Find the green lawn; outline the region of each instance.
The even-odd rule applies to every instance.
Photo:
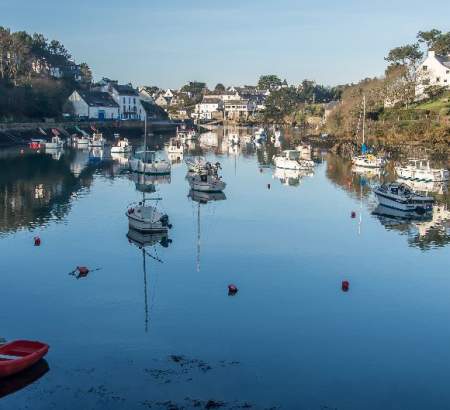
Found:
[[[425,102],[414,107],[414,109],[421,110],[441,111],[443,109],[450,109],[450,91],[443,96],[435,100]]]

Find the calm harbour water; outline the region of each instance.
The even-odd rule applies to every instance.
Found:
[[[369,187],[380,179],[352,173],[349,162],[317,150],[314,176],[279,175],[267,165],[276,149],[272,146],[255,150],[245,146],[238,150],[229,148],[221,137],[217,147],[205,151],[208,159],[222,162],[226,198],[202,204],[190,198],[184,162],[173,166],[171,178],[157,185],[161,208],[169,215],[174,228],[169,232],[170,244],[146,246],[145,273],[143,251],[128,236],[127,205],[142,197],[131,174],[105,153],[102,161],[80,151],[68,151],[60,157],[16,150],[0,152],[0,271],[2,282],[0,290],[0,336],[10,339],[37,339],[51,344],[46,363],[32,373],[0,384],[0,409],[163,409],[204,407],[209,399],[225,404],[223,408],[351,409],[442,409],[449,408],[450,350],[450,269],[450,214],[445,212],[449,198],[445,190],[437,195],[440,212],[433,221],[412,222],[373,215],[377,203]],[[98,269],[80,280],[68,274],[79,264]],[[234,282],[240,290],[235,297],[228,296],[227,285]],[[342,279],[350,281],[350,292],[341,292]],[[32,246],[36,234],[43,238],[41,247]],[[214,134],[201,140],[216,146]]]

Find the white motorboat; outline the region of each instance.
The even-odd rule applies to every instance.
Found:
[[[431,168],[429,160],[410,159],[406,166],[396,166],[395,169],[397,174],[399,178],[416,181],[433,182],[444,182],[449,180],[449,170],[442,168]]]
[[[226,186],[226,184],[221,178],[218,173],[220,167],[220,163],[212,164],[208,162],[206,165],[197,172],[192,173],[188,173],[187,178],[189,183],[192,190],[197,191],[214,193],[215,192],[220,192],[224,190]]]
[[[167,215],[162,213],[154,206],[146,204],[147,202],[154,199],[145,199],[137,204],[132,204],[128,209],[126,213],[129,223],[129,228],[144,233],[150,233],[167,232],[171,226],[169,223],[169,219]]]
[[[295,150],[286,150],[282,151],[281,155],[274,157],[274,163],[277,168],[296,170],[309,169],[314,167],[314,162],[310,160],[306,160],[300,159],[300,155],[299,151]]]
[[[374,189],[374,193],[376,194],[379,204],[383,206],[403,211],[426,212],[431,211],[434,203],[434,198],[417,193],[405,184],[397,183],[390,183]]]
[[[111,154],[122,154],[129,153],[133,150],[127,138],[123,138],[123,139],[117,139],[115,145],[111,147]]]
[[[89,140],[89,147],[103,148],[106,142],[106,141],[103,137],[102,133],[96,133],[94,132],[92,136]]]
[[[82,136],[75,139],[75,144],[77,148],[88,148],[89,146],[89,138],[85,136]]]
[[[50,142],[45,142],[45,148],[48,149],[53,149],[53,150],[62,148],[64,144],[61,138],[60,137],[55,135],[55,136],[52,137]]]
[[[376,155],[367,152],[368,150],[365,143],[365,128],[366,106],[366,98],[364,95],[363,100],[362,127],[362,143],[361,154],[352,156],[352,164],[359,167],[372,168],[382,168],[386,166],[387,162],[385,158],[381,156]],[[359,121],[358,126],[357,135],[359,130]],[[361,122],[361,116],[360,119]]]
[[[171,173],[171,166],[170,162],[162,158],[158,158],[155,151],[137,151],[133,157],[129,159],[129,165],[132,172],[136,172],[145,174],[160,175],[165,175]]]
[[[183,144],[179,139],[175,138],[171,138],[165,147],[167,154],[172,154],[179,155],[181,159],[185,151],[184,150]]]

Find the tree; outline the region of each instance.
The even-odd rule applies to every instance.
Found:
[[[189,93],[193,104],[200,102],[205,91],[207,90],[206,83],[202,82],[195,81],[191,82],[190,82],[182,87],[181,90],[183,92]]]
[[[262,75],[259,79],[258,84],[258,88],[264,90],[272,90],[282,86],[282,81],[278,76],[274,75]]]
[[[419,31],[417,35],[417,38],[420,43],[425,43],[428,49],[432,48],[436,40],[442,33],[441,31],[436,29],[433,29],[429,31]]]
[[[218,93],[222,93],[226,90],[224,85],[221,83],[219,83],[215,86],[214,91]]]
[[[83,83],[88,85],[92,83],[93,75],[92,77],[92,72],[88,64],[83,62],[79,66],[81,80]]]
[[[290,114],[294,112],[300,103],[298,91],[293,87],[289,87],[287,88],[282,88],[278,90],[271,93],[266,102],[265,116],[267,120],[281,121],[285,116]]]
[[[387,70],[391,70],[398,69],[400,74],[401,74],[398,80],[401,85],[401,93],[399,93],[399,101],[407,105],[413,101],[415,96],[415,89],[419,79],[417,73],[419,64],[423,57],[423,52],[420,50],[419,43],[397,47],[389,51],[388,56],[384,59],[390,63]]]
[[[433,29],[429,31],[420,31],[417,35],[418,41],[425,44],[428,50],[435,51],[436,54],[441,55],[446,55],[450,54],[450,32],[444,33],[437,29]]]

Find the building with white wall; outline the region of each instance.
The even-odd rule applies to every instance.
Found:
[[[109,93],[98,91],[79,91],[75,90],[68,98],[68,100],[71,104],[73,109],[73,115],[82,118],[102,120],[115,120],[119,119],[119,107]]]
[[[421,99],[426,97],[426,88],[430,86],[440,86],[450,89],[450,55],[444,56],[439,56],[433,51],[429,51],[427,57],[419,67],[417,72],[418,82],[416,88],[416,98]]]
[[[223,110],[224,106],[224,102],[218,97],[204,96],[202,101],[196,105],[195,110],[196,118],[204,120],[210,120],[217,117]]]

